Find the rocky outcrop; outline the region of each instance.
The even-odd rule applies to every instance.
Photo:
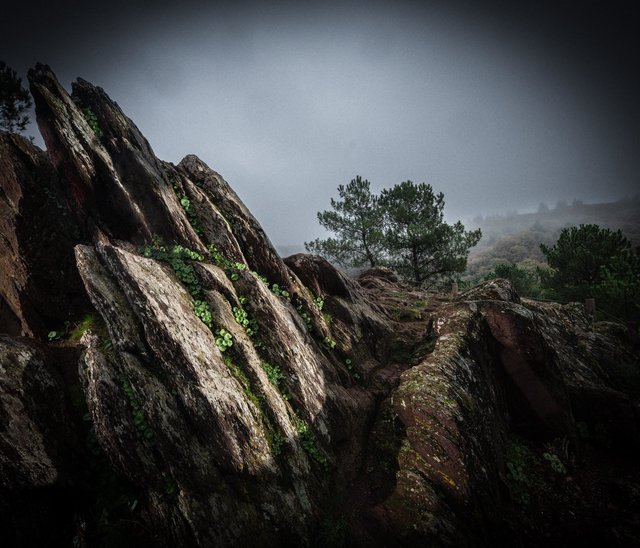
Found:
[[[68,463],[65,447],[69,447],[72,431],[63,395],[62,382],[47,362],[43,351],[27,339],[19,340],[0,334],[0,414],[2,418],[3,434],[0,440],[0,484],[3,488],[14,489],[22,487],[34,488],[52,485],[58,481]]]
[[[568,473],[560,458],[589,461],[583,443],[589,432],[605,429],[604,444],[624,440],[627,452],[637,444],[638,413],[637,384],[640,377],[637,355],[594,330],[582,308],[526,301],[522,304],[507,281],[496,280],[462,295],[456,302],[439,307],[434,316],[435,348],[422,361],[402,374],[390,403],[404,430],[397,456],[396,482],[390,495],[357,518],[363,545],[374,544],[381,534],[389,545],[427,541],[435,545],[469,545],[518,542],[528,545],[545,544],[544,536],[553,530],[558,544],[569,543],[576,531],[565,536],[572,527],[582,527],[601,542],[627,542],[628,538],[616,538],[617,532],[592,522],[577,524],[576,515],[601,504],[602,486],[593,487],[589,464],[574,467],[575,482],[558,486],[551,475]],[[556,524],[518,522],[533,511],[541,514],[558,512]],[[614,362],[620,364],[615,374],[604,372]],[[528,498],[543,495],[549,499],[532,503]],[[385,524],[367,532],[366,523]],[[610,420],[614,415],[620,422],[616,427]],[[637,486],[637,474],[631,481]],[[624,369],[625,377],[616,376]]]
[[[70,314],[78,313],[87,301],[76,269],[73,254],[73,243],[79,236],[73,215],[69,208],[58,177],[45,154],[21,136],[1,133],[0,138],[0,256],[0,324],[2,331],[9,334],[42,337],[65,321]]]
[[[87,243],[75,247],[77,266],[88,296],[107,329],[99,338],[86,336],[82,379],[96,436],[114,466],[134,484],[147,488],[149,517],[163,538],[179,544],[234,544],[260,535],[266,545],[290,538],[308,538],[331,486],[323,481],[329,467],[345,478],[361,446],[361,433],[373,409],[374,398],[353,381],[343,357],[363,340],[339,351],[313,294],[277,255],[261,228],[223,179],[195,157],[187,157],[177,166],[159,162],[135,127],[103,92],[82,80],[75,84],[72,100],[45,66],[29,72],[31,85],[48,151],[72,198]],[[362,312],[350,323],[370,321]]]
[[[80,79],[69,96],[47,66],[38,65],[28,74],[48,157],[18,137],[1,135],[2,183],[2,332],[39,339],[41,343],[0,338],[3,433],[0,445],[0,477],[13,494],[36,488],[64,489],[69,502],[61,535],[77,545],[107,545],[125,534],[139,545],[194,546],[354,544],[364,546],[533,544],[553,527],[538,516],[529,526],[524,500],[541,516],[556,515],[585,524],[597,497],[572,508],[575,520],[552,505],[585,490],[595,468],[593,452],[624,446],[628,460],[637,455],[638,357],[613,335],[591,325],[580,309],[521,300],[508,283],[497,279],[454,298],[407,287],[389,269],[371,269],[352,281],[319,256],[295,255],[282,261],[256,220],[222,177],[193,155],[175,165],[158,159],[136,126],[103,91]],[[36,182],[43,180],[64,215],[53,215]],[[66,319],[70,326],[45,345],[47,331]],[[88,471],[106,480],[87,489]],[[46,230],[67,235],[50,241],[37,235]],[[24,221],[41,210],[33,227]],[[573,540],[565,530],[558,538]]]
[[[619,451],[632,452],[640,447],[640,408],[638,404],[640,395],[640,370],[638,366],[638,349],[630,346],[625,332],[621,332],[619,325],[610,325],[606,323],[594,324],[581,305],[573,304],[563,306],[529,301],[525,305],[534,315],[545,346],[553,351],[557,370],[564,383],[571,408],[577,420],[592,426],[592,430],[606,432],[607,441],[613,443]]]
[[[73,507],[63,493],[72,479],[74,468],[78,462],[76,433],[65,395],[64,383],[50,354],[31,339],[17,339],[0,334],[0,523],[4,545],[11,546],[43,545],[52,542],[63,542],[72,536]]]
[[[236,323],[227,300],[211,298],[216,319],[230,327],[236,349],[232,366],[226,365],[209,328],[194,316],[191,298],[178,281],[157,262],[109,245],[100,245],[97,252],[88,247],[77,247],[78,265],[96,307],[104,314],[115,348],[110,355],[101,351],[97,340],[90,342],[84,359],[90,407],[98,435],[117,464],[135,483],[148,487],[158,527],[180,544],[188,544],[193,538],[200,544],[247,542],[249,533],[262,535],[266,543],[273,543],[278,533],[275,528],[280,512],[288,516],[287,525],[301,537],[312,508],[308,486],[310,465],[299,442],[296,427],[288,413],[287,404],[268,379],[247,336]],[[276,488],[286,474],[300,504],[293,507],[289,493]],[[278,435],[287,447],[287,459],[274,456],[273,439]],[[234,482],[245,475],[245,495],[233,496]],[[116,310],[110,316],[101,303],[123,307],[124,315]],[[234,377],[233,368],[242,368],[242,375]]]

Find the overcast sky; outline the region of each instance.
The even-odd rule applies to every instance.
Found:
[[[534,209],[541,200],[552,204],[559,200],[609,201],[637,192],[640,162],[638,65],[631,52],[639,45],[637,21],[626,2],[602,3],[601,9],[580,1],[558,9],[557,3],[481,2],[288,3],[181,2],[178,9],[165,2],[131,5],[117,0],[97,9],[88,2],[45,2],[3,6],[0,21],[0,57],[22,74],[37,61],[49,64],[67,88],[78,75],[104,88],[141,129],[160,158],[177,163],[185,154],[195,153],[227,179],[277,244],[294,244],[323,235],[314,214],[327,207],[338,186],[358,174],[370,180],[375,191],[407,179],[428,183],[445,194],[447,217],[451,220],[513,209]]]

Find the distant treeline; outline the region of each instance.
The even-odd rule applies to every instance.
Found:
[[[640,200],[633,199],[610,204],[594,204],[588,205],[577,203],[551,211],[540,211],[536,214],[519,215],[483,222],[482,231],[488,235],[483,247],[469,258],[467,270],[462,281],[463,285],[472,286],[482,281],[497,278],[506,278],[511,280],[518,293],[524,297],[549,299],[561,302],[583,301],[589,297],[598,300],[598,319],[625,322],[640,320],[640,221]],[[508,221],[512,228],[533,220],[533,224],[519,232],[500,235],[496,228]],[[593,218],[606,220],[607,225],[593,223]],[[588,222],[581,222],[589,212]]]
[[[516,210],[512,209],[501,213],[496,213],[484,215],[479,214],[474,217],[469,224],[472,226],[481,226],[485,223],[500,222],[507,220],[515,220],[519,223],[524,218],[543,216],[551,212],[550,218],[554,218],[559,214],[575,213],[581,216],[585,214],[595,218],[602,216],[606,219],[610,215],[611,209],[618,208],[621,204],[624,209],[630,208],[636,211],[640,208],[640,195],[634,195],[621,198],[614,202],[584,204],[584,201],[576,199],[570,203],[564,200],[558,200],[553,207],[544,202],[540,202],[536,212],[520,213]]]
[[[550,245],[557,240],[563,228],[583,224],[594,224],[613,230],[620,230],[635,245],[640,245],[640,196],[635,196],[610,203],[588,204],[576,200],[569,204],[560,200],[552,210],[541,203],[536,213],[495,215],[486,217],[478,216],[470,223],[471,226],[481,228],[483,236],[478,245],[471,250],[464,279],[469,280],[483,278],[499,264],[514,264],[529,270],[534,270],[545,263],[544,257],[540,249],[540,244]]]

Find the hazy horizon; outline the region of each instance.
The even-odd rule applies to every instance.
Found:
[[[408,179],[428,183],[444,193],[448,220],[514,211],[534,211],[541,201],[552,207],[558,201],[610,202],[638,192],[638,81],[631,47],[638,42],[632,19],[618,4],[605,13],[581,3],[579,11],[555,9],[554,4],[520,5],[518,11],[507,3],[418,3],[321,5],[242,3],[234,6],[190,1],[177,9],[164,2],[126,7],[118,2],[92,10],[79,1],[61,7],[35,3],[11,7],[0,32],[0,57],[24,76],[35,62],[49,63],[66,89],[77,76],[104,88],[144,133],[159,158],[177,163],[185,154],[196,153],[231,184],[277,245],[293,245],[324,235],[315,212],[326,209],[338,186],[359,175],[369,179],[375,192]]]

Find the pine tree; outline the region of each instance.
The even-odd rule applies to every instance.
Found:
[[[321,225],[338,236],[304,243],[307,252],[320,254],[344,266],[352,266],[357,267],[365,265],[372,267],[380,264],[382,256],[382,226],[383,216],[378,204],[378,199],[375,195],[371,194],[369,181],[358,176],[346,186],[338,185],[339,200],[331,199],[332,211],[318,212],[317,217]]]
[[[539,271],[543,288],[547,290],[550,297],[565,301],[581,301],[589,297],[597,297],[599,308],[620,319],[636,319],[640,313],[640,250],[618,230],[614,231],[593,224],[563,228],[557,241],[553,246],[540,245],[550,268]]]
[[[442,193],[435,195],[431,186],[423,183],[417,185],[410,181],[405,181],[389,189],[384,189],[381,194],[380,205],[385,214],[385,227],[384,242],[389,258],[389,264],[407,279],[411,279],[417,285],[431,285],[465,271],[469,251],[481,238],[481,230],[466,231],[461,221],[449,226],[443,219],[444,197]]]

